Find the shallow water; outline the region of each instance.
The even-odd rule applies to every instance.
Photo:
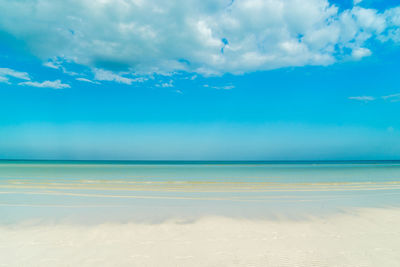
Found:
[[[71,219],[85,222],[139,220],[163,220],[170,217],[192,217],[210,215],[257,217],[289,217],[298,218],[360,207],[375,207],[400,206],[400,162],[395,161],[313,162],[172,162],[82,161],[0,161],[0,202],[1,224],[34,219],[46,220]]]

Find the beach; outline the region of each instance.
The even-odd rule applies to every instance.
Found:
[[[400,0],[217,0],[209,1],[181,0],[0,0],[0,267],[342,267],[400,267]]]
[[[159,223],[107,223],[88,226],[64,223],[53,224],[0,226],[0,236],[1,266],[305,266],[390,266],[397,267],[400,262],[400,209],[364,209],[321,217],[312,217],[300,220],[280,219],[263,220],[235,219],[223,217],[204,217],[193,221],[181,220],[171,220]]]
[[[0,168],[0,266],[352,266],[400,266],[400,208],[399,204],[400,184],[400,162],[349,162],[251,163],[229,162],[225,163],[139,162],[10,162],[2,161]]]

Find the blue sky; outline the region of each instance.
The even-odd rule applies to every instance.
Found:
[[[16,1],[0,0],[0,134],[0,158],[71,159],[195,159],[206,160],[373,159],[400,159],[400,84],[400,9],[395,1],[326,1],[322,0],[226,1],[175,1],[168,4],[163,1],[49,1]]]

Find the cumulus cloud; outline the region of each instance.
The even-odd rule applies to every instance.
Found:
[[[171,81],[159,84],[156,84],[157,87],[161,87],[165,88],[170,87],[174,87],[173,80],[169,80]]]
[[[35,82],[31,81],[23,82],[19,83],[19,85],[29,86],[43,88],[62,89],[66,88],[70,88],[70,85],[66,84],[63,84],[60,80],[56,80],[54,81]]]
[[[349,97],[349,99],[354,100],[367,102],[376,100],[375,99],[375,97],[369,96],[352,96],[354,97]]]
[[[64,73],[71,76],[75,76],[79,74],[78,73],[70,71],[67,70],[62,64],[62,60],[58,60],[54,61],[48,61],[42,64],[45,66],[54,69],[59,69]]]
[[[26,72],[17,71],[9,68],[0,68],[0,82],[11,84],[9,80],[10,77],[15,78],[21,80],[27,80],[24,82],[19,82],[18,85],[27,86],[46,88],[61,89],[66,88],[70,88],[70,85],[66,84],[63,84],[60,80],[39,82],[33,81],[32,81],[29,74]]]
[[[0,82],[7,83],[9,83],[9,79],[10,77],[23,80],[30,80],[29,74],[25,72],[22,72],[18,71],[8,68],[0,68]]]
[[[371,55],[371,51],[369,49],[365,48],[356,48],[358,49],[353,49],[352,54],[353,58],[356,59],[360,59],[364,57],[370,56]]]
[[[33,53],[44,61],[53,58],[60,58],[95,69],[96,79],[131,84],[134,78],[125,77],[121,72],[140,73],[165,73],[177,71],[185,71],[206,75],[217,75],[225,73],[239,73],[293,66],[316,65],[329,65],[347,57],[360,59],[373,53],[368,45],[370,40],[389,41],[400,42],[400,8],[394,8],[381,12],[355,5],[351,9],[340,10],[326,0],[242,0],[238,1],[224,0],[178,0],[174,1],[152,0],[70,0],[64,1],[42,0],[24,1],[0,0],[0,8],[2,12],[0,19],[0,29],[24,41]]]
[[[114,72],[101,69],[96,69],[94,70],[95,78],[96,80],[103,81],[114,81],[116,82],[130,85],[135,82],[143,82],[147,80],[146,78],[142,77],[137,77],[133,78],[122,76],[127,73],[118,74],[114,73]]]

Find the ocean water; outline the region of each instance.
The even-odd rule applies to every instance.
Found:
[[[2,160],[0,166],[0,223],[13,223],[17,221],[38,220],[68,220],[84,222],[143,220],[163,220],[172,217],[190,218],[214,215],[248,217],[290,217],[313,216],[334,212],[342,212],[350,209],[369,207],[396,207],[400,205],[400,161],[388,161],[272,162],[240,162],[116,161],[8,161]]]

